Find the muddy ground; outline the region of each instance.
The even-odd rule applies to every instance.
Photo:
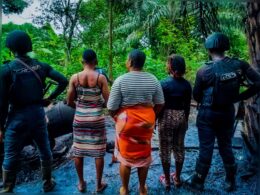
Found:
[[[201,193],[188,189],[185,185],[179,189],[175,189],[173,185],[171,191],[167,193],[159,181],[159,177],[162,173],[162,168],[158,152],[158,137],[155,132],[153,139],[153,161],[148,174],[147,183],[149,194],[226,194],[222,189],[225,176],[222,162],[216,146],[210,171],[205,184],[205,191]],[[55,154],[54,170],[53,174],[56,180],[57,184],[53,193],[64,194],[78,193],[76,186],[78,181],[73,161],[67,159],[64,146],[68,148],[71,144],[71,135],[67,135],[57,139],[58,145],[57,143],[56,151],[62,151],[61,154]],[[17,184],[15,191],[17,193],[42,193],[40,175],[39,162],[33,148],[31,147],[27,147],[23,152],[23,156],[21,160],[22,168],[18,175]],[[241,130],[241,125],[239,125],[236,132],[234,140],[234,151],[239,167],[237,182],[237,191],[230,193],[239,195],[244,194],[257,194],[257,177],[255,176],[247,181],[241,180],[239,176],[247,165],[244,160],[242,146],[242,142],[239,131]],[[198,153],[198,137],[195,122],[196,113],[194,109],[190,118],[189,129],[187,132],[185,141],[186,147],[185,161],[182,176],[185,181],[193,171]],[[119,162],[110,166],[112,155],[111,153],[107,153],[105,157],[104,181],[108,183],[108,187],[102,194],[119,194],[119,190],[121,183],[119,173]],[[84,167],[85,178],[87,182],[87,189],[86,194],[95,194],[95,172],[94,159],[90,158],[85,158]],[[136,169],[133,169],[131,175],[130,184],[131,194],[138,194],[138,181]],[[107,124],[108,140],[112,141],[114,134],[114,125],[112,119],[108,117],[107,120]],[[171,167],[172,171],[174,171],[174,160]]]

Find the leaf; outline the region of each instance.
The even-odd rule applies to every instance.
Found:
[[[47,54],[53,55],[53,52],[50,50],[46,48],[40,48],[39,51],[41,51]]]

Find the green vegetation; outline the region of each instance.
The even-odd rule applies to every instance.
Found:
[[[81,55],[84,49],[89,48],[93,48],[97,52],[99,59],[99,66],[108,71],[110,62],[109,59],[110,52],[109,43],[109,36],[112,36],[109,32],[109,27],[113,27],[112,52],[113,55],[112,76],[116,78],[125,72],[125,62],[129,51],[134,48],[139,48],[145,51],[147,55],[146,70],[156,75],[158,79],[162,79],[167,76],[165,65],[167,56],[172,53],[176,53],[185,57],[187,65],[187,72],[186,77],[192,84],[194,81],[196,70],[208,60],[208,56],[203,44],[206,36],[213,31],[224,31],[230,38],[232,47],[228,54],[245,60],[249,60],[248,53],[248,48],[246,38],[242,24],[245,13],[245,9],[243,4],[217,4],[202,2],[185,2],[169,0],[144,0],[134,1],[92,0],[90,1],[80,1],[80,10],[76,12],[77,4],[73,5],[74,9],[69,9],[70,5],[64,7],[56,3],[54,9],[48,10],[50,18],[43,14],[44,17],[35,17],[35,24],[30,24],[16,25],[12,23],[3,25],[3,36],[1,37],[2,45],[4,44],[7,33],[15,29],[20,29],[29,33],[33,41],[33,51],[32,56],[52,65],[56,69],[60,71],[69,78],[73,74],[82,69],[81,60]],[[12,59],[13,57],[7,49],[4,47],[1,53],[3,61]],[[112,9],[111,17],[109,21],[109,13]],[[58,22],[56,13],[60,13]],[[199,15],[200,11],[203,11],[204,15]]]

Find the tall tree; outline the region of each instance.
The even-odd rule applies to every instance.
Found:
[[[173,24],[180,30],[182,31],[185,38],[189,37],[191,35],[194,37],[202,38],[206,38],[208,34],[214,31],[219,31],[219,23],[217,15],[218,13],[218,9],[217,5],[211,2],[197,1],[168,0],[167,0],[139,0],[134,2],[132,6],[129,7],[130,11],[125,18],[121,26],[117,30],[121,31],[128,32],[128,35],[125,43],[127,44],[140,41],[140,39],[144,38],[148,41],[155,58],[158,54],[158,50],[160,46],[155,32],[162,19],[167,19]]]
[[[25,0],[27,1],[23,0],[3,0],[3,3],[1,0],[1,3],[4,15],[5,14],[10,14],[14,13],[19,14],[23,12],[24,8],[26,8],[29,4],[32,1]]]
[[[113,0],[109,0],[108,5],[109,3],[109,14],[108,12],[109,16],[109,78],[112,82],[113,78],[113,12],[114,8],[113,10],[114,5]]]
[[[2,64],[2,0],[0,0],[0,64]]]
[[[2,13],[7,14],[14,14],[14,13],[18,14],[22,13],[24,9],[28,6],[31,1],[29,0],[1,0],[0,3],[0,51],[2,51]],[[0,52],[0,65],[2,62],[2,55]]]
[[[246,30],[249,46],[250,54],[251,64],[260,71],[260,3],[255,2],[251,3],[247,3],[247,15],[246,26]]]
[[[108,66],[109,72],[109,78],[112,82],[113,78],[113,44],[114,20],[114,15],[119,12],[124,12],[129,9],[129,7],[133,5],[136,2],[132,0],[109,0],[107,1],[108,5],[108,12],[109,28],[109,32],[108,30],[109,36],[109,68]]]
[[[139,0],[137,1],[128,2],[128,6],[125,6],[126,10],[126,16],[119,27],[117,27],[116,32],[123,33],[127,35],[125,43],[124,43],[126,48],[127,46],[138,47],[140,44],[140,40],[145,40],[152,49],[152,53],[154,57],[158,55],[157,46],[157,41],[155,33],[155,28],[163,17],[172,16],[172,12],[169,11],[167,1],[165,0],[157,1],[159,0]]]
[[[252,66],[256,68],[259,72],[260,74],[260,19],[259,21],[260,15],[260,3],[254,2],[250,2],[247,3],[247,7],[246,31],[249,47],[250,53],[250,59]],[[249,140],[256,144],[256,148],[258,151],[258,156],[260,151],[259,147],[260,123],[260,91],[256,96],[248,100],[246,108],[245,125],[245,129],[246,129]],[[258,159],[259,157],[260,156],[255,157]]]
[[[43,13],[39,16],[35,17],[34,21],[36,24],[45,25],[46,23],[50,23],[54,25],[57,30],[62,32],[62,36],[65,42],[66,64],[70,63],[71,59],[71,54],[73,47],[73,38],[80,32],[76,30],[80,29],[79,28],[80,6],[81,7],[83,0],[73,0],[75,1],[69,0],[52,0],[51,2],[48,0],[41,0],[41,4],[40,8],[37,9]]]
[[[181,14],[183,17],[183,22],[184,28],[188,26],[189,26],[190,20],[186,19],[188,18],[192,18],[192,23],[196,25],[198,30],[199,31],[195,32],[197,35],[201,36],[201,35],[205,38],[213,31],[218,31],[220,30],[219,26],[220,24],[218,18],[218,6],[212,2],[196,1],[192,2],[182,1],[182,5]]]

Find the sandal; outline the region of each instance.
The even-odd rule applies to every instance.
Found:
[[[167,184],[166,183],[165,175],[161,175],[159,179],[160,183],[165,187],[166,191],[169,191],[170,189],[170,184],[171,183]]]
[[[86,181],[84,181],[83,185],[78,184],[77,189],[78,187],[78,191],[82,193],[86,191]]]
[[[98,193],[102,192],[106,189],[107,185],[106,183],[102,183],[101,185],[102,185],[100,188],[96,189],[97,194]]]
[[[171,173],[170,175],[172,179],[175,186],[176,187],[178,188],[182,186],[182,182],[179,180],[177,180],[176,175],[175,173]]]
[[[148,188],[145,184],[145,192],[141,192],[139,188],[139,194],[142,195],[148,195]]]
[[[129,193],[123,188],[125,187],[120,187],[120,195],[128,195]]]

